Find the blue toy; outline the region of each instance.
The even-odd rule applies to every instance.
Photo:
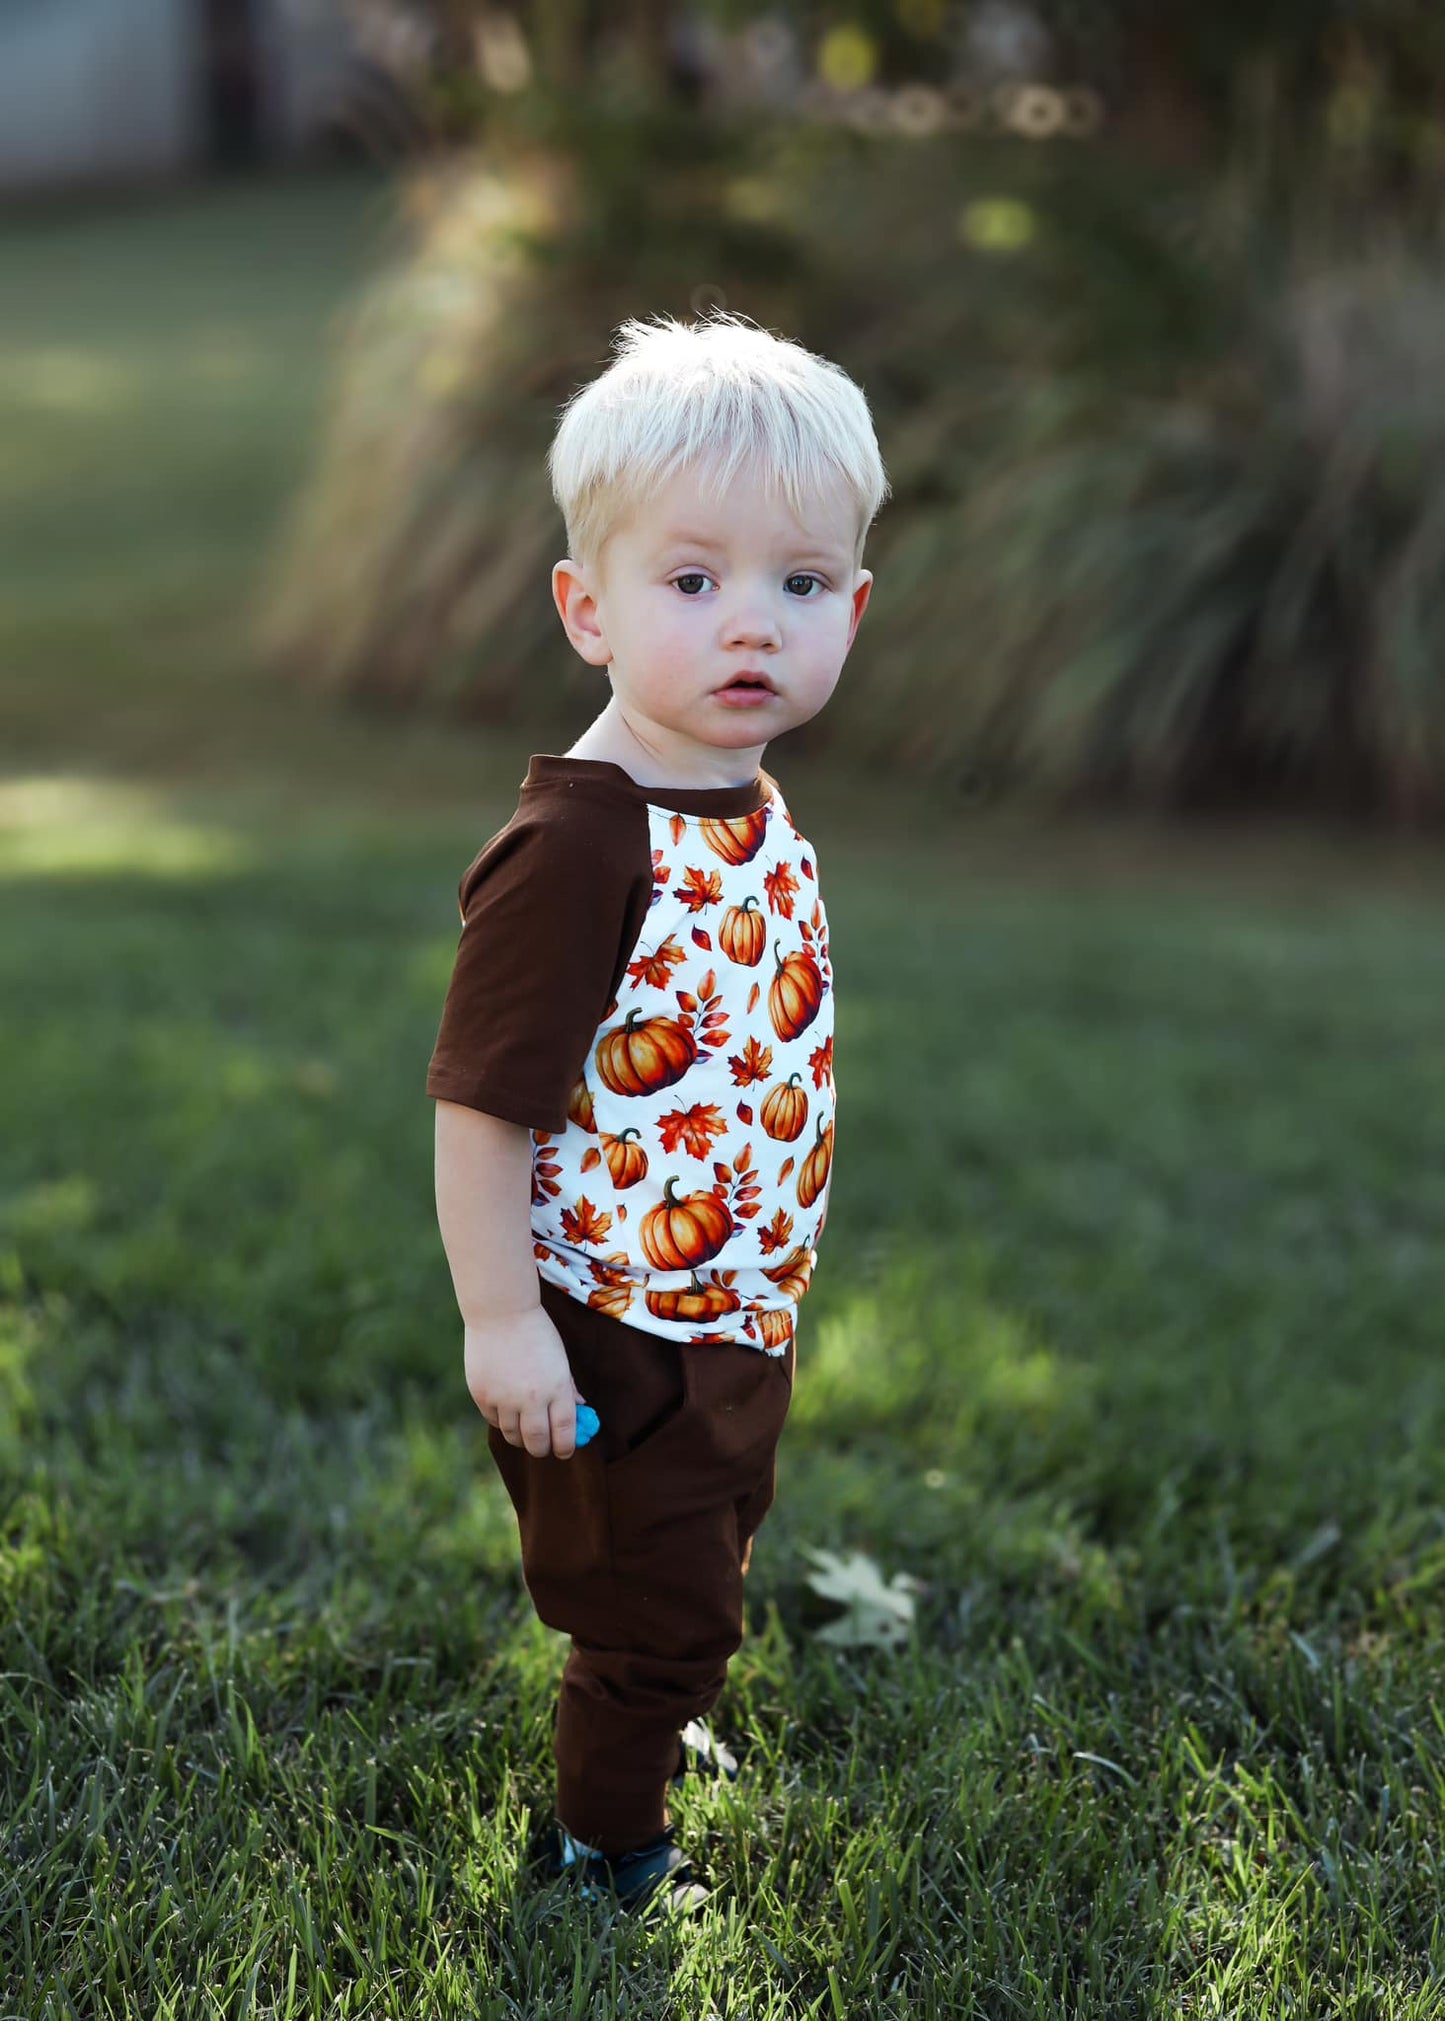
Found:
[[[597,1413],[588,1405],[580,1403],[576,1406],[576,1420],[575,1443],[577,1449],[585,1446],[597,1433],[600,1428],[600,1421]]]

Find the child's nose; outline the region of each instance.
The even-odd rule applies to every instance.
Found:
[[[768,602],[759,598],[740,605],[732,615],[725,631],[728,644],[761,646],[777,643],[780,637],[779,621],[776,613]]]

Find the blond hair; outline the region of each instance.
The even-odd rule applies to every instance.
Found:
[[[719,496],[745,465],[755,465],[768,488],[780,490],[797,518],[819,493],[839,487],[855,506],[858,523],[855,564],[860,561],[867,530],[890,489],[864,394],[839,366],[738,316],[720,312],[689,325],[666,316],[623,322],[613,339],[613,363],[566,402],[547,458],[553,493],[563,515],[571,558],[594,562],[619,522],[658,485],[694,463]]]

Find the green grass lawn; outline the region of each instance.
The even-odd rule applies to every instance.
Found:
[[[374,189],[317,182],[4,227],[0,255],[25,304],[0,330],[0,501],[25,521],[0,574],[6,717],[0,815],[0,2015],[32,2017],[738,2017],[1434,2021],[1445,2009],[1444,1855],[1445,1221],[1445,877],[1440,860],[1332,835],[1030,826],[790,765],[783,784],[820,853],[838,976],[838,1162],[774,1507],[754,1553],[751,1632],[716,1716],[745,1763],[738,1789],[688,1788],[678,1810],[717,1894],[692,1926],[613,1921],[528,1876],[527,1841],[549,1812],[551,1697],[563,1650],[525,1603],[511,1517],[461,1378],[460,1329],[433,1215],[426,1066],[456,941],[456,877],[512,805],[526,746],[358,718],[262,682],[244,641],[257,560],[303,457],[322,377],[324,327],[378,226]],[[861,1551],[924,1582],[906,1651],[841,1650],[819,1640],[806,1547]],[[220,327],[249,373],[166,429],[169,395]]]

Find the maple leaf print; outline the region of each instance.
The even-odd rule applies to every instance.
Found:
[[[564,1209],[562,1215],[562,1228],[569,1241],[575,1243],[600,1243],[612,1228],[612,1214],[600,1213],[584,1194],[575,1204],[575,1209]]]
[[[774,913],[790,920],[793,916],[793,899],[800,887],[788,862],[779,861],[773,870],[764,875],[764,883],[770,908]]]
[[[732,1071],[735,1085],[742,1087],[766,1079],[771,1069],[773,1054],[771,1046],[760,1046],[755,1035],[750,1035],[742,1054],[728,1057],[728,1063]]]
[[[721,872],[690,867],[685,870],[682,882],[677,888],[677,895],[691,912],[697,912],[709,905],[719,903],[722,896]]]
[[[704,1160],[710,1155],[713,1139],[726,1134],[727,1124],[720,1110],[714,1104],[695,1104],[685,1110],[674,1110],[660,1117],[657,1126],[664,1151],[670,1154],[682,1143],[691,1157]]]
[[[635,988],[644,982],[654,987],[667,988],[672,969],[685,961],[685,953],[670,934],[653,953],[641,955],[627,966]]]
[[[831,1088],[833,1084],[833,1040],[831,1036],[809,1055],[809,1065],[812,1071],[815,1089],[821,1089],[826,1081]]]
[[[771,1223],[759,1229],[759,1240],[764,1253],[769,1254],[787,1246],[794,1226],[792,1218],[779,1206]]]

